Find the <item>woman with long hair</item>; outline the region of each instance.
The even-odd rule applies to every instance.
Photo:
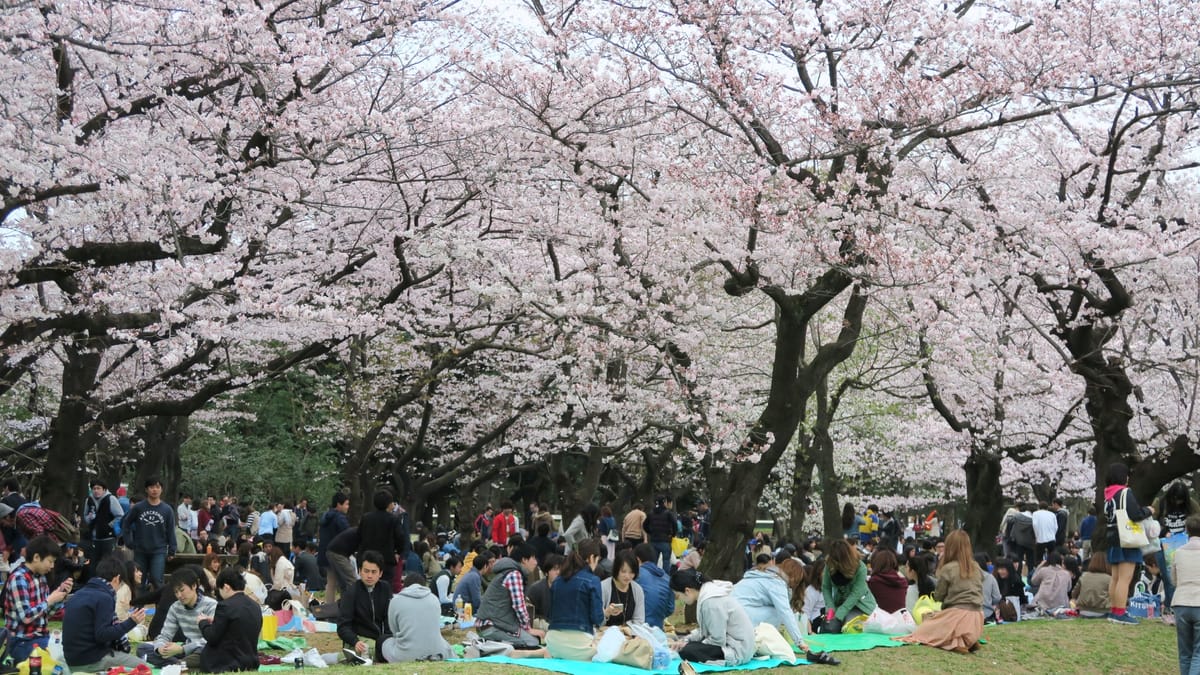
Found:
[[[841,523],[843,531],[843,538],[852,539],[858,542],[859,536],[859,528],[865,521],[863,517],[857,513],[853,504],[848,502],[844,505],[841,518]]]
[[[568,553],[557,578],[550,588],[550,601],[548,614],[548,628],[545,638],[547,649],[551,657],[571,660],[590,661],[596,652],[593,639],[596,628],[604,623],[605,617],[601,584],[594,571],[600,559],[599,553],[600,545],[595,539],[583,539],[577,547]]]
[[[868,615],[876,608],[877,603],[868,586],[866,565],[861,561],[856,547],[852,546],[846,539],[833,541],[828,552],[821,587],[826,607],[822,633],[841,633],[844,624],[862,613]]]
[[[202,566],[204,575],[210,587],[215,587],[216,583],[216,578],[223,567],[223,562],[220,555],[215,552],[211,552],[204,555]]]
[[[628,623],[645,623],[645,614],[646,602],[643,588],[635,581],[638,576],[640,568],[633,551],[627,549],[617,552],[613,565],[612,575],[601,582],[606,626],[619,626]]]
[[[975,561],[969,536],[962,530],[955,530],[945,539],[945,551],[938,570],[937,585],[933,593],[934,599],[942,603],[942,610],[928,614],[914,633],[901,639],[907,642],[922,644],[964,654],[978,649],[983,629],[983,572]]]
[[[583,541],[592,537],[597,525],[599,517],[599,507],[593,503],[588,503],[581,508],[578,514],[563,533],[562,537],[570,550],[575,549]]]
[[[1153,502],[1152,507],[1157,514],[1161,527],[1161,536],[1166,537],[1186,531],[1186,519],[1192,515],[1200,514],[1200,504],[1192,496],[1188,485],[1182,481],[1175,481],[1169,485],[1162,498]],[[1162,574],[1162,579],[1165,595],[1165,607],[1172,603],[1175,583],[1170,574],[1170,568],[1167,564],[1164,553],[1160,547],[1155,554],[1157,565]]]
[[[806,569],[801,610],[809,624],[807,632],[811,634],[820,632],[824,620],[825,606],[821,587],[826,559],[822,556]]]
[[[870,574],[867,581],[868,586],[879,607],[885,611],[892,613],[905,608],[908,585],[907,579],[898,572],[898,564],[895,554],[889,549],[881,548],[870,557]]]
[[[1140,521],[1154,515],[1153,507],[1142,507],[1128,487],[1128,466],[1119,462],[1114,462],[1107,468],[1104,509],[1107,527],[1107,560],[1113,571],[1109,589],[1110,607],[1109,621],[1122,624],[1137,624],[1138,620],[1126,613],[1129,589],[1137,565],[1143,561],[1143,555],[1139,547],[1123,547],[1120,542],[1115,510],[1123,505],[1130,521]]]
[[[134,598],[133,590],[140,587],[143,576],[142,570],[134,561],[130,560],[125,563],[119,587],[115,590],[115,611],[118,622],[126,620],[130,615]],[[147,626],[143,624],[138,624],[127,635],[131,641],[144,641],[147,633]]]
[[[287,590],[295,588],[294,579],[294,566],[278,545],[271,545],[267,552],[269,570],[271,570],[272,588],[276,590]]]

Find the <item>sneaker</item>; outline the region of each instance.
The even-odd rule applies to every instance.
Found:
[[[1126,625],[1136,625],[1140,622],[1135,618],[1127,614],[1120,615],[1110,614],[1107,617],[1109,622]]]

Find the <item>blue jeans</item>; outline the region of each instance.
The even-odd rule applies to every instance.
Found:
[[[33,638],[19,637],[14,635],[9,637],[8,648],[8,655],[13,659],[13,663],[19,663],[26,660],[32,652],[35,647],[40,647],[44,649],[48,646],[49,635],[46,635]]]
[[[167,550],[148,552],[134,550],[134,561],[142,570],[144,575],[143,588],[152,584],[157,588],[161,588],[164,582],[165,566],[167,555]]]
[[[1200,607],[1194,606],[1179,606],[1174,608],[1176,625],[1179,666],[1181,675],[1200,675]]]
[[[672,552],[670,541],[665,542],[650,542],[654,548],[661,556],[662,560],[659,566],[665,570],[669,570],[670,566]]]
[[[1171,577],[1170,567],[1166,563],[1164,552],[1160,548],[1156,554],[1156,559],[1163,583],[1164,595],[1164,600],[1163,607],[1167,608],[1171,607],[1175,586]]]

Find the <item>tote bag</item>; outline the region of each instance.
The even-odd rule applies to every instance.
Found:
[[[1149,541],[1143,528],[1139,522],[1130,519],[1126,510],[1126,499],[1128,492],[1128,487],[1120,492],[1120,500],[1114,511],[1119,538],[1121,548],[1140,548],[1148,545]]]

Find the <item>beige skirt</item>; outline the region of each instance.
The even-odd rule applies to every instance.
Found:
[[[545,639],[546,647],[553,658],[577,661],[590,661],[596,653],[595,642],[595,636],[578,630],[552,630],[547,632]]]
[[[962,651],[976,648],[983,631],[983,613],[979,610],[975,610],[953,607],[929,614],[912,634],[898,639],[905,642],[916,643],[952,651]]]

